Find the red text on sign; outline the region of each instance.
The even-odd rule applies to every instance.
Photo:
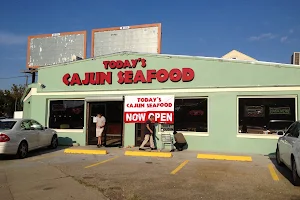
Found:
[[[189,68],[182,68],[181,70],[177,68],[175,68],[168,71],[166,69],[154,70],[148,70],[144,73],[142,70],[138,70],[135,72],[131,71],[122,71],[118,72],[117,77],[118,75],[118,83],[121,84],[130,84],[134,83],[135,84],[140,82],[143,83],[152,83],[153,79],[159,81],[157,82],[163,83],[169,80],[173,82],[180,82],[178,81],[187,82],[192,81],[194,78],[194,73],[193,69]]]
[[[69,86],[80,85],[104,85],[105,83],[110,84],[112,84],[112,72],[89,72],[85,73],[84,79],[80,78],[79,74],[78,73],[74,73],[71,75],[68,73],[63,76],[62,81],[63,81],[65,85]]]
[[[124,60],[126,61],[119,60],[113,61],[115,60],[107,61],[103,61],[104,68],[107,69],[121,69],[132,68],[136,68],[137,64],[140,63],[143,68],[146,67],[146,59],[142,58],[137,58],[139,59]]]

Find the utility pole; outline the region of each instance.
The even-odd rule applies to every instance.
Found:
[[[26,80],[25,85],[27,88],[28,84],[28,76],[26,74]]]

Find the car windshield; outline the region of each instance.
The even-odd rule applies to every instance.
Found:
[[[274,122],[270,122],[269,127],[269,129],[278,130],[284,130],[288,128],[293,122],[291,121],[276,121]]]
[[[0,121],[0,129],[5,130],[9,130],[13,128],[16,123],[16,121]]]

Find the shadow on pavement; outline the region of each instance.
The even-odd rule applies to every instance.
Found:
[[[270,154],[268,156],[270,160],[278,171],[293,185],[292,182],[292,175],[290,170],[285,166],[279,166],[276,161],[276,154],[274,153]]]
[[[53,153],[58,151],[63,150],[70,147],[71,146],[59,146],[55,149],[50,149],[46,147],[34,150],[29,152],[26,158],[30,158],[32,157],[44,155]],[[0,155],[0,160],[12,160],[17,159],[15,160],[19,159],[15,156],[17,155]]]

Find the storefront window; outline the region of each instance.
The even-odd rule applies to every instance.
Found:
[[[175,99],[175,104],[174,113],[175,111],[174,127],[176,131],[200,132],[208,132],[207,123],[207,116],[208,118],[207,111],[207,98],[195,98],[191,99]]]
[[[266,134],[281,135],[296,119],[295,98],[239,98],[239,133],[244,134]]]
[[[84,101],[82,100],[50,100],[49,124],[49,128],[58,129],[82,129],[84,125]]]

